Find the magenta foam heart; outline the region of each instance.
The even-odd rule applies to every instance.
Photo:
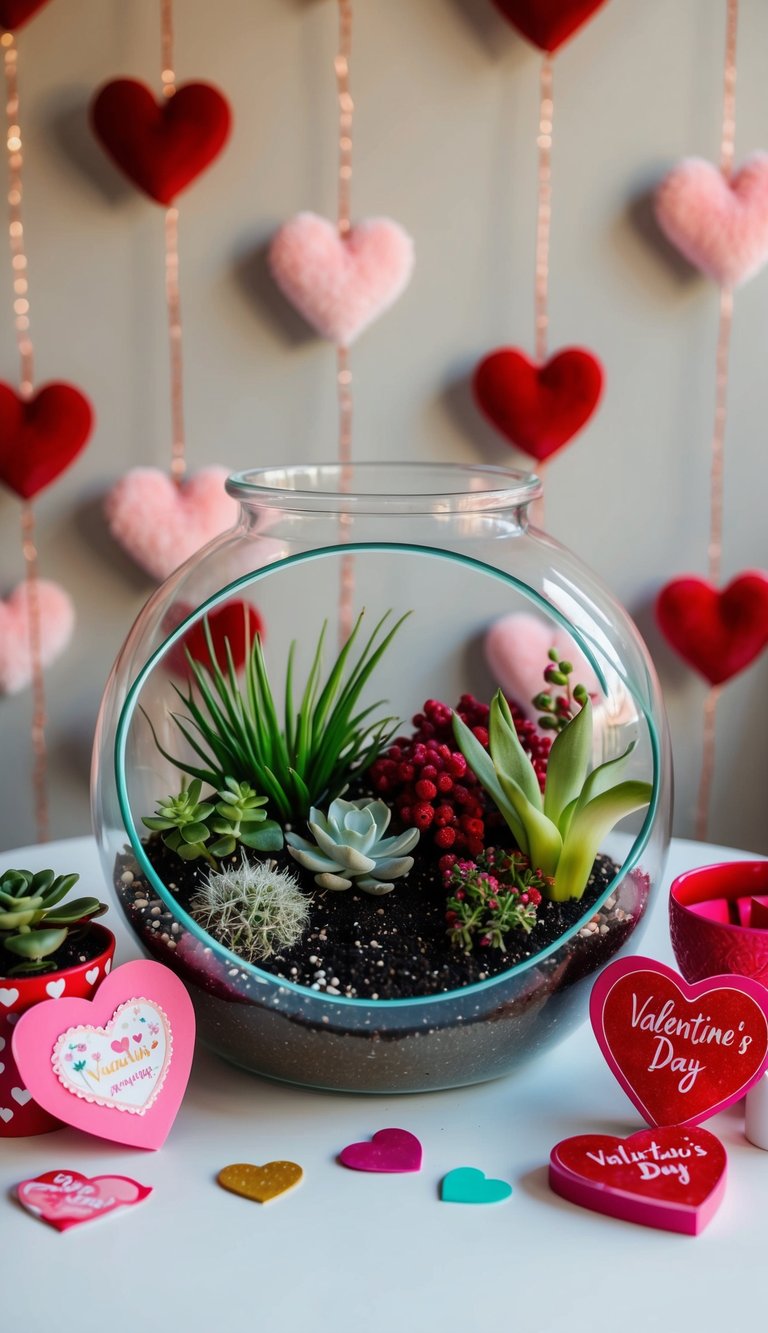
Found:
[[[413,241],[398,224],[387,218],[370,219],[353,226],[345,236],[340,236],[337,225],[316,214],[304,212],[289,220],[279,229],[270,246],[269,261],[274,280],[287,299],[321,336],[341,346],[347,346],[397,299],[407,285],[413,268]]]
[[[129,1207],[142,1202],[153,1190],[125,1176],[97,1176],[89,1178],[76,1171],[64,1170],[52,1170],[33,1179],[25,1180],[17,1186],[16,1193],[19,1201],[25,1209],[60,1231],[97,1219],[117,1209]]]
[[[136,961],[117,968],[103,981],[92,1001],[64,997],[39,1003],[23,1013],[14,1029],[11,1049],[26,1087],[39,1105],[63,1122],[93,1135],[137,1147],[156,1149],[165,1141],[178,1111],[188,1081],[194,1047],[195,1020],[192,1004],[186,989],[172,971],[155,962]],[[138,1031],[141,1041],[131,1044],[130,1037]]]
[[[105,502],[105,513],[111,535],[133,560],[156,579],[163,580],[201,547],[235,524],[238,511],[237,502],[226,492],[224,484],[228,475],[226,468],[214,466],[202,469],[177,484],[164,472],[153,468],[136,468],[131,470],[112,488]]]
[[[411,1133],[399,1128],[387,1128],[376,1132],[370,1141],[353,1143],[344,1148],[339,1155],[339,1163],[354,1170],[382,1173],[403,1173],[420,1171],[423,1152],[419,1139]]]
[[[768,989],[752,979],[733,975],[718,975],[690,986],[674,969],[651,959],[637,956],[619,959],[606,967],[593,986],[590,1001],[590,1016],[594,1032],[609,1067],[642,1116],[652,1125],[691,1126],[705,1120],[740,1099],[768,1068]]]

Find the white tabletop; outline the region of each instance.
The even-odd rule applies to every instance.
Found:
[[[549,1150],[561,1138],[582,1132],[632,1133],[643,1124],[610,1073],[587,1026],[519,1075],[469,1089],[398,1097],[366,1097],[305,1090],[268,1083],[198,1049],[186,1098],[165,1146],[156,1153],[120,1148],[69,1129],[30,1139],[0,1140],[0,1325],[4,1333],[156,1333],[227,1333],[242,1329],[279,1333],[473,1333],[481,1327],[527,1333],[718,1331],[763,1318],[768,1155],[745,1142],[742,1110],[736,1107],[707,1123],[728,1148],[730,1169],[727,1197],[706,1232],[694,1239],[613,1220],[566,1203],[551,1193],[546,1180]],[[56,1168],[129,1175],[155,1190],[141,1206],[61,1234],[21,1211],[9,1193],[18,1181]],[[375,1176],[345,1170],[334,1161],[341,1148],[389,1125],[407,1128],[425,1145],[420,1174]],[[300,1162],[306,1178],[295,1191],[264,1207],[224,1192],[214,1179],[225,1164],[283,1159]],[[667,888],[674,875],[691,866],[750,854],[676,839],[641,951],[672,963],[666,915]],[[105,894],[95,846],[86,838],[2,854],[6,864],[80,871],[84,893]],[[442,1204],[437,1196],[440,1177],[458,1165],[471,1165],[514,1184],[510,1201],[489,1207]],[[106,919],[118,938],[117,962],[139,955],[115,908]]]

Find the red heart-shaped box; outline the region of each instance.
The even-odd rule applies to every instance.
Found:
[[[192,1003],[186,989],[170,969],[151,961],[134,961],[117,968],[102,982],[93,1001],[64,997],[40,1003],[22,1015],[14,1029],[12,1051],[20,1072],[35,1101],[63,1122],[91,1134],[133,1146],[152,1149],[161,1147],[174,1121],[188,1082],[194,1047],[195,1021]]]
[[[612,1072],[646,1121],[653,1125],[695,1125],[743,1097],[768,1067],[768,990],[752,979],[722,974],[690,986],[675,970],[647,957],[629,957],[610,964],[597,978],[590,997],[590,1016],[597,1040]]]
[[[550,1155],[549,1186],[563,1197],[586,1208],[640,1224],[696,1235],[705,1227],[718,1208],[725,1189],[727,1158],[722,1143],[706,1130],[673,1126],[641,1131],[625,1139],[603,1134],[580,1135],[558,1142]]]

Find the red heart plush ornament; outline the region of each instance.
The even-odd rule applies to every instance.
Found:
[[[514,445],[543,462],[570,441],[591,417],[600,399],[603,383],[603,372],[599,361],[585,349],[573,347],[562,350],[539,367],[518,349],[504,348],[491,353],[478,364],[473,377],[473,392],[478,406],[491,423]]]
[[[31,400],[23,400],[8,384],[0,383],[0,481],[23,499],[30,499],[51,483],[72,463],[84,446],[91,431],[93,420],[92,408],[86,397],[75,387],[65,383],[53,383],[43,386]]]
[[[189,83],[179,87],[173,96],[158,102],[149,88],[135,79],[119,79],[107,83],[97,94],[90,109],[94,132],[115,163],[132,182],[158,203],[169,206],[178,194],[200,175],[222,149],[230,133],[231,113],[227,99],[214,87],[205,83]]]
[[[606,0],[494,0],[494,4],[501,14],[513,24],[521,34],[540,49],[552,53],[562,45],[577,31],[601,8]]]
[[[727,681],[755,660],[768,644],[768,576],[757,570],[738,575],[724,590],[719,591],[706,581],[696,577],[686,577],[674,580],[663,588],[657,600],[656,613],[660,628],[671,645],[681,656],[714,686]]]
[[[228,662],[226,646],[228,642],[235,670],[239,671],[244,665],[248,646],[253,643],[258,634],[263,640],[264,632],[262,619],[255,608],[242,600],[234,600],[226,603],[209,613],[207,619],[215,660],[221,670],[226,674]],[[212,668],[211,656],[202,620],[198,620],[168,653],[168,664],[176,674],[184,676],[191,675],[186,653],[210,672]],[[190,607],[173,607],[174,625],[178,624],[194,608]]]
[[[0,0],[0,27],[9,30],[16,30],[28,21],[39,10],[46,4],[49,0]]]

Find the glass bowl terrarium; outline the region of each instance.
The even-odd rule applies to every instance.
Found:
[[[96,736],[93,815],[105,870],[144,952],[175,969],[191,990],[202,1040],[225,1057],[263,1075],[310,1086],[373,1092],[420,1091],[469,1084],[502,1075],[564,1036],[584,1015],[590,977],[634,935],[658,883],[669,838],[670,760],[659,688],[644,645],[626,613],[573,555],[530,525],[528,509],[541,490],[536,477],[491,467],[364,464],[261,469],[234,475],[227,486],[242,506],[239,523],[179,569],[150,599],[130,633],[108,683]],[[518,637],[505,640],[510,661],[540,643],[540,677],[525,697],[509,696],[490,675],[482,648],[490,629],[502,623],[519,625]]]

